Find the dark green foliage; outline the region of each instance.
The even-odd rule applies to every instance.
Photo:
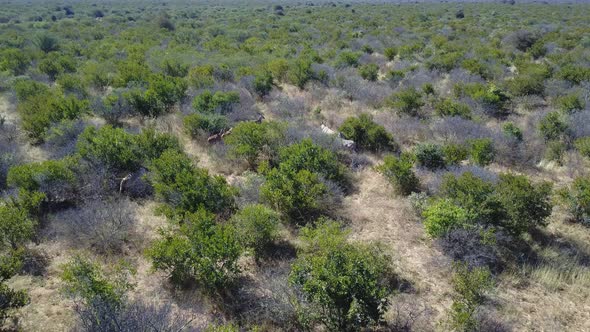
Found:
[[[143,116],[150,117],[158,117],[171,109],[176,104],[184,98],[187,86],[183,78],[161,75],[152,75],[148,81],[148,89],[134,88],[127,92],[124,96],[128,101],[134,111]]]
[[[361,53],[356,52],[344,51],[339,54],[337,59],[336,61],[336,65],[340,67],[357,67],[358,63]]]
[[[467,119],[471,119],[471,111],[468,105],[461,103],[459,103],[447,98],[442,100],[435,104],[435,110],[437,115],[442,116],[458,116]]]
[[[392,107],[396,109],[399,113],[412,116],[417,116],[421,108],[424,104],[421,93],[414,88],[415,87],[411,87],[396,93],[391,96],[389,103]]]
[[[300,89],[303,89],[308,81],[309,81],[313,78],[313,74],[311,66],[311,61],[305,58],[299,58],[289,65],[287,73],[287,77],[289,81]]]
[[[40,193],[21,190],[18,198],[0,201],[0,249],[9,248],[15,250],[19,248],[33,236],[37,222],[35,218],[42,200],[44,199],[44,195]]]
[[[148,255],[152,260],[153,267],[167,272],[174,283],[182,285],[190,281],[197,281],[208,292],[220,291],[231,284],[240,270],[237,262],[242,250],[236,230],[232,224],[217,224],[214,215],[200,208],[195,213],[187,214],[177,230],[162,231],[162,238],[156,241],[148,251]]]
[[[516,76],[511,80],[507,84],[508,90],[515,96],[542,95],[544,94],[544,81],[542,76],[529,74],[521,74]]]
[[[492,109],[498,113],[504,113],[508,102],[510,99],[506,93],[492,83],[487,85],[476,83],[465,84],[463,83],[456,83],[453,88],[454,95],[458,98],[467,96],[483,104],[483,105]]]
[[[266,180],[261,189],[261,197],[274,208],[282,213],[296,223],[304,223],[315,218],[332,207],[328,205],[328,197],[330,194],[327,185],[321,181],[319,175],[306,170],[296,170],[289,172],[283,169],[274,168],[266,173]]]
[[[350,117],[346,119],[339,129],[339,130],[346,139],[353,140],[359,148],[374,152],[387,151],[395,151],[399,148],[393,139],[392,135],[387,132],[383,126],[376,124],[373,120],[371,115],[363,113],[356,117]]]
[[[323,178],[339,184],[346,187],[348,181],[346,169],[343,164],[339,162],[336,155],[331,151],[314,144],[311,139],[307,138],[300,142],[280,149],[279,154],[280,169],[286,172],[297,172],[301,170],[307,170],[314,173],[320,174]]]
[[[29,66],[30,66],[31,60],[28,54],[19,49],[15,48],[8,48],[0,52],[0,71],[10,71],[14,76],[23,75]]]
[[[272,89],[274,84],[274,80],[272,75],[270,71],[265,71],[260,73],[255,76],[254,83],[254,90],[259,97],[261,98],[267,95]]]
[[[518,141],[522,141],[523,137],[523,135],[522,130],[513,123],[511,122],[506,122],[502,127],[503,132],[506,137],[512,138]]]
[[[46,53],[48,53],[52,51],[57,51],[59,48],[59,44],[58,40],[54,37],[48,34],[40,34],[36,39],[35,43],[38,48],[42,51]]]
[[[420,166],[424,167],[431,170],[434,170],[447,167],[446,166],[443,150],[439,145],[428,143],[418,144],[414,149],[414,153],[416,160]]]
[[[7,181],[8,185],[13,187],[30,191],[40,191],[46,194],[48,200],[59,199],[61,197],[53,197],[49,192],[60,187],[57,191],[64,195],[74,190],[74,184],[76,180],[75,175],[73,170],[77,162],[74,158],[70,158],[59,160],[51,160],[14,166],[8,171]]]
[[[546,143],[545,156],[544,154],[545,159],[551,161],[555,161],[558,165],[562,165],[563,157],[567,149],[567,144],[562,141],[558,140],[551,140]]]
[[[531,184],[527,177],[521,175],[505,174],[501,174],[498,183],[495,188],[495,195],[497,200],[502,206],[507,217],[501,222],[501,226],[510,233],[517,235],[531,230],[538,226],[546,226],[546,219],[550,216],[552,209],[552,205],[550,201],[551,185],[545,182],[537,185]]]
[[[576,140],[575,139],[574,145],[577,151],[582,155],[588,158],[590,158],[590,137],[583,137]]]
[[[570,94],[563,96],[559,97],[555,100],[555,104],[558,108],[560,110],[566,113],[571,113],[575,111],[582,110],[585,108],[585,104],[578,94]]]
[[[33,97],[41,95],[45,95],[49,91],[49,87],[45,84],[28,79],[17,79],[14,84],[14,88],[17,100],[21,102],[25,101]]]
[[[390,61],[392,61],[394,60],[396,55],[397,55],[397,49],[393,47],[389,47],[384,49],[384,54],[386,58]]]
[[[202,135],[208,135],[212,134],[217,133],[226,128],[228,128],[228,121],[226,117],[222,115],[212,114],[202,114],[196,113],[185,116],[183,120],[183,124],[185,129],[189,134],[192,138],[196,138]]]
[[[157,132],[154,128],[147,127],[138,134],[134,136],[134,144],[139,152],[140,157],[144,165],[152,160],[159,158],[165,151],[175,151],[180,152],[183,150],[177,137],[167,133]]]
[[[90,112],[88,100],[81,100],[73,96],[66,96],[53,92],[48,92],[41,94],[33,95],[17,105],[17,109],[22,119],[22,126],[34,143],[39,143],[43,141],[46,133],[50,126],[63,120],[74,120],[85,114]]]
[[[462,56],[461,52],[446,52],[436,56],[432,59],[426,63],[426,67],[431,70],[438,70],[444,72],[448,72],[455,68]]]
[[[63,55],[59,55],[56,53],[49,53],[44,59],[39,62],[39,70],[44,73],[48,75],[51,80],[55,80],[58,75],[65,73],[71,73],[76,71],[76,65],[75,60],[71,57]]]
[[[454,144],[450,143],[443,146],[442,151],[444,156],[444,160],[447,165],[459,165],[463,161],[467,159],[469,155],[469,149],[463,145],[459,144]]]
[[[584,81],[590,81],[590,67],[585,67],[579,66],[572,64],[567,64],[566,66],[562,67],[560,71],[556,75],[557,77],[568,81],[575,84],[579,84]]]
[[[477,308],[484,302],[485,295],[493,286],[493,282],[490,271],[484,267],[478,267],[471,269],[466,263],[458,262],[454,264],[454,274],[452,280],[453,288],[455,292],[450,314],[450,324],[452,329],[456,331],[474,331],[478,330],[478,321],[476,315]]]
[[[552,140],[557,140],[562,138],[566,133],[568,129],[568,126],[561,115],[557,112],[549,112],[539,123],[539,130],[541,134],[547,141]]]
[[[238,234],[240,244],[251,250],[253,255],[257,259],[263,256],[265,250],[274,242],[278,235],[278,227],[280,223],[280,217],[276,212],[258,204],[248,205],[243,208],[234,215],[231,220]]]
[[[407,157],[403,155],[399,158],[391,155],[384,156],[383,164],[377,166],[377,170],[386,177],[388,181],[392,184],[397,192],[403,195],[408,195],[419,190],[419,180],[414,173],[412,169],[412,161]]]
[[[209,113],[218,112],[224,114],[231,112],[234,105],[239,103],[240,99],[238,92],[224,92],[218,91],[213,94],[210,91],[206,90],[203,93],[195,97],[192,104],[194,109],[199,112],[204,113]]]
[[[590,178],[586,177],[577,177],[573,182],[569,188],[565,188],[560,191],[559,194],[574,221],[585,225],[590,226]]]
[[[426,83],[422,85],[421,89],[424,94],[428,96],[429,95],[434,95],[435,93],[435,91],[434,86],[430,83]]]
[[[374,64],[375,63],[371,63],[369,64],[363,65],[358,68],[359,75],[364,79],[370,81],[376,81],[378,78],[379,69],[378,65]]]
[[[346,234],[341,231],[337,223],[329,221],[323,221],[315,228],[303,228],[302,235],[305,245],[294,264],[290,276],[290,282],[304,294],[306,308],[304,312],[305,318],[323,324],[329,331],[356,331],[366,327],[377,325],[381,322],[389,304],[387,298],[391,292],[387,280],[391,273],[390,260],[378,246],[346,242]]]
[[[163,211],[168,215],[181,215],[194,212],[203,209],[216,213],[225,213],[234,209],[234,190],[228,186],[224,178],[220,176],[210,176],[207,170],[194,167],[191,160],[185,155],[173,150],[166,150],[159,158],[154,160],[149,166],[151,173],[150,181],[154,188],[157,197],[167,205]]]
[[[236,125],[230,135],[224,139],[225,143],[230,147],[230,154],[237,158],[242,158],[246,160],[251,168],[255,168],[260,160],[272,160],[276,158],[276,154],[280,145],[284,141],[284,137],[286,129],[285,124],[270,121],[261,123],[249,122],[241,122]]]
[[[496,152],[494,147],[493,140],[488,138],[482,138],[480,139],[474,139],[469,141],[470,151],[470,157],[471,161],[477,165],[482,166],[486,166],[490,164],[494,160]]]
[[[140,152],[134,143],[134,136],[126,132],[120,128],[113,128],[109,124],[98,129],[91,126],[86,128],[82,134],[78,137],[77,149],[78,153],[84,158],[95,163],[101,163],[114,170],[125,170],[132,171],[137,169],[140,165],[141,161]]]
[[[429,204],[422,213],[425,230],[428,235],[432,237],[442,237],[450,231],[457,228],[466,227],[469,220],[469,214],[465,209],[458,206],[448,199],[440,199]]]

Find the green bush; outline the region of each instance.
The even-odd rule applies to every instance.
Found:
[[[366,327],[377,325],[381,322],[389,304],[387,298],[392,293],[387,281],[391,274],[390,259],[378,246],[348,243],[345,238],[346,234],[341,231],[338,224],[334,222],[323,221],[315,228],[303,228],[302,237],[305,245],[294,264],[289,279],[291,284],[301,290],[308,306],[303,311],[306,319],[323,324],[328,331],[348,331],[361,330]]]
[[[537,185],[531,184],[527,177],[522,175],[505,174],[501,174],[498,183],[495,188],[495,196],[497,200],[502,206],[505,212],[506,218],[501,221],[500,225],[511,234],[517,235],[529,231],[538,226],[546,226],[546,219],[550,216],[552,209],[552,205],[550,200],[551,190],[551,184],[544,182]]]
[[[516,76],[511,80],[507,82],[507,86],[509,91],[515,96],[542,95],[544,94],[544,89],[545,89],[543,77],[536,75],[525,74],[521,74]]]
[[[393,61],[394,60],[396,55],[397,55],[397,49],[393,47],[388,47],[384,49],[384,55],[389,61]]]
[[[181,152],[183,150],[177,137],[171,134],[158,132],[153,127],[146,127],[138,134],[134,136],[134,144],[139,152],[139,155],[143,164],[147,164],[153,160],[159,158],[167,150]]]
[[[590,226],[590,178],[584,177],[577,177],[573,182],[571,186],[560,191],[559,194],[566,206],[574,221],[585,225]]]
[[[400,113],[412,116],[418,115],[421,108],[424,104],[421,93],[413,87],[410,87],[403,90],[392,95],[388,103]]]
[[[557,78],[563,79],[575,84],[579,84],[584,81],[590,81],[590,67],[584,67],[571,64],[566,64],[568,65],[563,66],[560,71],[556,73]]]
[[[378,78],[379,69],[378,65],[374,64],[375,63],[371,63],[369,64],[363,65],[358,68],[359,75],[364,79],[370,81],[376,81]]]
[[[240,256],[242,249],[236,230],[231,224],[219,224],[215,222],[215,215],[200,209],[193,213],[187,214],[177,231],[168,230],[162,232],[163,237],[155,242],[147,252],[155,269],[166,271],[174,283],[183,285],[190,281],[198,281],[207,293],[221,290],[230,285],[240,271],[237,261]]]
[[[0,52],[0,71],[9,71],[12,75],[16,76],[23,75],[26,71],[29,66],[30,66],[31,60],[28,54],[17,48],[6,48]]]
[[[376,167],[378,171],[385,176],[398,193],[404,195],[408,195],[414,192],[419,192],[419,181],[412,169],[412,161],[408,158],[403,156],[399,158],[391,155],[384,156],[383,164]]]
[[[393,139],[392,135],[387,132],[384,127],[379,125],[374,122],[371,115],[363,113],[356,117],[348,117],[339,128],[339,130],[346,139],[353,140],[359,148],[374,152],[387,151],[395,151],[399,148]]]
[[[582,155],[588,158],[590,158],[590,137],[583,137],[574,141],[574,145],[577,151]]]
[[[454,102],[453,100],[446,98],[435,104],[435,110],[436,114],[442,117],[449,116],[458,116],[467,119],[471,119],[471,111],[468,105],[462,103]]]
[[[280,217],[276,212],[258,204],[254,204],[245,206],[233,216],[231,220],[237,230],[240,243],[245,247],[251,250],[256,259],[261,258],[264,252],[276,239],[278,235],[278,226],[280,223]]]
[[[49,92],[49,87],[45,84],[29,79],[16,79],[14,83],[14,89],[16,97],[19,102],[22,102],[36,96],[45,95]]]
[[[495,156],[495,149],[493,144],[493,140],[488,138],[483,138],[479,139],[474,139],[469,141],[470,151],[470,157],[471,161],[477,165],[482,166],[486,166],[490,164],[494,160]]]
[[[307,138],[297,143],[280,149],[279,154],[280,169],[286,172],[297,172],[301,170],[307,170],[314,173],[320,174],[323,178],[334,182],[342,186],[348,186],[347,172],[345,166],[339,162],[337,156],[331,151],[314,144],[311,139]]]
[[[571,94],[559,97],[555,100],[555,104],[558,109],[566,113],[571,113],[575,111],[582,110],[585,108],[585,104],[578,94]]]
[[[153,160],[148,167],[151,172],[150,181],[154,188],[156,196],[165,203],[164,212],[169,216],[186,214],[203,209],[216,213],[226,213],[231,211],[235,208],[234,195],[234,190],[228,186],[224,178],[220,176],[210,176],[207,170],[194,167],[191,160],[185,155],[177,151],[167,150],[157,159]]]
[[[114,128],[108,124],[98,129],[91,126],[87,127],[80,135],[78,139],[77,148],[78,153],[84,158],[95,163],[101,163],[114,170],[123,171],[133,171],[139,168],[141,164],[141,155],[135,143],[134,135],[130,134],[120,128]]]
[[[441,237],[453,229],[465,227],[469,220],[468,212],[464,209],[454,204],[451,200],[445,199],[440,199],[428,205],[422,213],[425,230],[428,235],[432,237]]]
[[[203,93],[195,97],[192,104],[194,109],[199,112],[204,113],[209,113],[218,112],[224,114],[231,112],[234,105],[238,104],[240,100],[240,97],[238,93],[233,91],[229,92],[224,92],[218,91],[213,94],[208,90],[205,90]]]
[[[35,41],[36,46],[40,48],[39,49],[45,53],[48,53],[53,51],[57,51],[59,48],[59,44],[58,40],[54,37],[48,34],[42,34],[38,36],[37,37]]]
[[[339,54],[337,59],[336,62],[336,66],[341,67],[356,67],[358,66],[358,62],[361,55],[359,52],[344,51]]]
[[[45,197],[42,193],[20,190],[17,198],[6,200],[0,200],[0,250],[8,248],[14,250],[21,248],[34,234],[37,223],[36,217],[39,211],[39,206]]]
[[[494,185],[477,177],[470,172],[465,172],[458,177],[448,174],[444,176],[440,188],[440,195],[449,199],[456,205],[466,210],[470,221],[488,224],[504,218],[504,212],[502,207],[494,195]]]
[[[254,83],[254,90],[259,97],[261,98],[269,94],[273,87],[274,83],[272,74],[268,71],[263,71],[265,72],[260,73],[255,76]]]
[[[414,155],[418,164],[421,166],[431,170],[434,170],[447,167],[444,156],[443,149],[438,145],[430,143],[423,143],[418,145],[414,149]]]
[[[459,165],[463,161],[467,159],[469,155],[469,149],[463,145],[459,144],[454,144],[450,143],[442,146],[442,152],[444,156],[444,160],[447,165]]]
[[[282,169],[272,168],[266,175],[266,180],[261,189],[261,197],[275,209],[279,211],[296,223],[303,223],[316,218],[331,207],[326,203],[329,193],[328,187],[321,181],[318,175],[307,170],[301,170],[290,172]]]
[[[78,161],[70,158],[59,160],[51,160],[14,166],[8,171],[7,181],[8,185],[13,187],[30,191],[42,191],[47,195],[47,191],[55,188],[59,186],[66,185],[68,190],[73,190],[72,186],[76,180],[73,169]]]
[[[228,121],[226,117],[222,115],[212,114],[202,114],[196,113],[185,116],[183,120],[183,124],[185,129],[192,138],[196,138],[202,135],[208,135],[212,134],[217,133],[226,128],[228,128]]]
[[[202,66],[198,66],[191,68],[188,74],[188,80],[192,86],[198,89],[213,86],[214,82],[213,76],[214,68],[212,65],[204,65]]]
[[[270,121],[258,124],[254,122],[239,122],[233,129],[231,135],[227,136],[224,140],[229,147],[229,153],[236,158],[245,159],[251,168],[255,168],[260,160],[266,159],[271,160],[275,159],[278,149],[284,140],[286,129],[285,125],[282,123]]]
[[[550,112],[544,117],[543,117],[539,123],[539,130],[541,134],[547,141],[554,140],[558,140],[562,138],[566,134],[568,129],[568,125],[562,117],[558,112]]]
[[[296,86],[300,89],[304,89],[305,85],[309,81],[313,78],[313,73],[311,65],[311,61],[303,57],[298,59],[288,66],[288,70],[286,74],[288,81]]]
[[[450,326],[453,331],[475,331],[479,330],[478,321],[476,315],[477,308],[484,302],[485,295],[493,286],[493,282],[490,271],[487,267],[477,267],[470,269],[466,263],[458,262],[454,264],[454,272],[452,280],[453,288],[455,292],[450,314]]]
[[[40,61],[38,66],[40,71],[48,75],[51,80],[55,80],[58,75],[65,73],[71,73],[76,71],[77,67],[74,58],[63,55],[59,55],[56,53],[51,53]]]
[[[513,123],[511,122],[506,122],[503,126],[502,128],[503,132],[506,137],[512,138],[518,141],[522,141],[523,139],[523,135],[522,130]]]

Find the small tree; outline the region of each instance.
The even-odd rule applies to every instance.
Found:
[[[446,167],[446,164],[444,156],[443,149],[438,145],[430,143],[423,143],[416,146],[414,150],[414,154],[417,161],[420,166],[425,167],[431,170],[434,170]]]
[[[513,123],[511,122],[506,122],[503,126],[502,128],[503,132],[506,137],[512,138],[520,142],[521,141],[523,140],[523,135],[522,130]]]
[[[389,105],[396,109],[399,113],[407,115],[414,116],[418,115],[420,109],[424,104],[421,93],[413,87],[410,87],[394,94],[390,98]]]
[[[218,133],[222,130],[228,127],[228,121],[226,117],[222,115],[212,114],[207,114],[193,113],[195,114],[190,114],[184,117],[183,122],[184,128],[192,138],[196,138],[202,135],[208,135]]]
[[[394,60],[396,55],[397,55],[397,50],[393,47],[389,47],[384,49],[384,54],[386,58],[390,61],[392,61]]]
[[[590,158],[590,137],[583,137],[576,140],[575,139],[574,145],[576,149],[581,155],[585,157]]]
[[[549,112],[539,123],[539,130],[542,135],[547,141],[560,139],[565,135],[568,129],[567,123],[563,120],[561,115],[557,112]]]
[[[363,65],[358,68],[359,75],[364,79],[370,81],[376,81],[378,78],[379,68],[377,64],[371,63],[369,64]]]
[[[108,124],[98,129],[91,126],[87,127],[78,139],[77,148],[79,154],[84,158],[95,163],[99,162],[112,169],[120,171],[123,170],[131,171],[135,170],[140,166],[141,156],[135,144],[133,135],[126,132],[120,128],[114,128]]]
[[[386,151],[396,151],[398,147],[394,140],[392,135],[387,132],[384,127],[375,123],[371,115],[363,113],[356,117],[350,117],[346,119],[339,129],[339,130],[346,139],[353,140],[356,144],[360,148],[375,152]]]
[[[459,165],[463,161],[467,159],[469,155],[469,150],[464,145],[458,144],[454,144],[450,143],[443,146],[442,150],[444,157],[445,163],[449,165]]]
[[[232,222],[235,226],[241,244],[252,251],[255,258],[259,259],[267,248],[273,243],[277,236],[277,230],[280,220],[278,213],[263,206],[264,205],[255,204],[245,206],[232,217]]]
[[[311,66],[311,61],[303,57],[298,59],[293,63],[289,65],[289,68],[287,73],[287,77],[290,82],[295,85],[300,89],[304,89],[307,82],[313,78],[313,72]]]
[[[411,161],[408,157],[403,156],[399,158],[389,155],[384,157],[384,161],[382,165],[377,166],[377,170],[386,177],[388,181],[392,184],[397,192],[403,195],[408,195],[419,190],[419,180],[411,169],[413,165]]]
[[[495,188],[495,195],[497,200],[502,206],[506,214],[506,218],[501,223],[502,227],[510,233],[517,235],[529,231],[537,226],[546,226],[546,219],[550,216],[552,209],[552,205],[550,199],[551,189],[551,185],[545,182],[538,185],[531,184],[527,177],[522,175],[505,174],[501,174],[499,181]]]
[[[574,221],[590,226],[590,178],[584,177],[578,177],[573,182],[570,188],[561,190],[559,193]]]
[[[490,164],[494,160],[495,156],[495,151],[492,139],[486,138],[479,139],[474,139],[469,142],[470,148],[470,160],[477,165],[482,166],[486,166]]]
[[[35,44],[39,47],[39,49],[45,53],[49,53],[49,52],[58,50],[59,48],[59,44],[58,40],[54,37],[48,34],[42,34],[37,37],[36,40]]]
[[[242,249],[235,228],[230,224],[216,224],[214,215],[200,208],[196,213],[187,214],[178,231],[162,231],[163,238],[155,242],[148,252],[148,256],[152,259],[154,268],[168,272],[172,281],[178,284],[183,284],[192,280],[197,281],[208,291],[218,291],[231,284],[237,274],[240,270],[237,264]]]
[[[259,97],[261,98],[267,95],[272,89],[274,82],[272,74],[268,71],[263,71],[265,72],[260,73],[255,76],[254,83],[254,90]]]
[[[479,267],[470,269],[466,263],[459,262],[454,264],[454,273],[452,282],[455,293],[450,315],[450,322],[452,330],[461,331],[475,331],[478,327],[478,323],[475,316],[477,309],[483,302],[485,298],[485,294],[493,287],[493,283],[490,271],[485,267]]]
[[[305,245],[294,264],[290,276],[290,283],[303,293],[308,309],[306,318],[320,322],[330,331],[355,331],[381,322],[389,304],[387,298],[391,293],[387,280],[391,273],[390,259],[375,245],[352,244],[346,241],[346,234],[341,231],[337,222],[323,221],[315,228],[303,228],[302,237]]]
[[[436,114],[442,117],[449,117],[456,116],[461,117],[467,119],[471,119],[471,111],[468,105],[462,103],[456,102],[447,98],[442,100],[435,104],[435,108]]]
[[[464,209],[454,204],[451,200],[445,199],[440,199],[428,205],[422,213],[424,219],[423,223],[427,234],[432,237],[439,237],[443,236],[453,229],[466,227],[468,220],[468,212]]]
[[[270,121],[258,124],[254,122],[240,122],[234,128],[231,135],[224,139],[225,143],[229,146],[230,154],[237,158],[241,158],[245,159],[250,167],[254,168],[258,165],[258,161],[265,158],[270,159],[274,159],[278,149],[284,139],[286,128],[284,124]]]

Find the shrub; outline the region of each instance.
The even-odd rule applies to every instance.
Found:
[[[468,105],[452,101],[453,100],[446,98],[448,99],[444,99],[436,104],[435,107],[436,114],[440,116],[458,116],[467,119],[471,119],[471,111]]]
[[[232,221],[238,233],[240,243],[245,247],[250,249],[256,259],[260,258],[268,247],[274,242],[277,237],[277,229],[280,222],[279,216],[276,212],[258,204],[252,204],[244,207],[232,217]]]
[[[279,154],[280,169],[289,172],[296,172],[302,170],[307,170],[314,173],[320,174],[323,178],[337,183],[343,186],[347,186],[347,177],[346,170],[343,164],[338,161],[337,157],[333,152],[322,147],[314,144],[311,139],[307,138],[297,143],[280,149]]]
[[[59,160],[51,160],[15,166],[9,170],[7,178],[7,183],[13,187],[29,191],[39,191],[44,193],[47,201],[54,202],[65,201],[71,199],[76,179],[73,170],[77,162],[76,160],[70,158]]]
[[[317,217],[331,207],[327,203],[330,194],[328,186],[320,180],[318,175],[307,170],[301,170],[290,172],[282,169],[272,168],[266,175],[266,181],[261,188],[261,196],[263,200],[267,202],[274,208],[284,214],[289,218],[296,223],[304,223]]]
[[[547,141],[544,158],[550,161],[555,161],[558,165],[562,165],[563,157],[567,149],[567,146],[563,141],[553,140],[548,142]]]
[[[579,84],[585,81],[590,81],[590,67],[586,67],[578,66],[571,64],[569,64],[562,67],[560,71],[556,73],[557,78],[563,79],[575,84]]]
[[[371,63],[369,64],[363,65],[358,68],[359,75],[364,79],[370,81],[376,81],[378,78],[379,69],[378,65],[374,64],[375,63]]]
[[[383,164],[376,167],[378,171],[385,176],[398,193],[404,195],[408,195],[419,190],[419,181],[412,169],[412,162],[408,158],[403,156],[399,158],[391,155],[384,156]]]
[[[374,122],[372,116],[368,114],[361,114],[357,117],[348,117],[339,128],[339,130],[346,139],[353,140],[358,147],[374,152],[385,151],[395,151],[399,148],[393,139],[392,135],[387,132],[384,127],[379,125]]]
[[[469,141],[470,149],[470,158],[472,162],[479,166],[486,166],[490,164],[494,160],[495,156],[495,149],[493,144],[493,140],[488,138],[482,138],[480,139],[474,139]]]
[[[162,239],[156,241],[148,251],[148,255],[152,260],[153,268],[168,272],[172,281],[177,284],[184,284],[190,281],[198,281],[206,291],[211,292],[223,289],[231,284],[235,277],[240,271],[237,261],[241,253],[241,246],[235,228],[230,224],[216,224],[214,215],[200,208],[195,213],[187,214],[178,231],[164,231]]]
[[[452,230],[458,228],[465,227],[468,221],[468,212],[464,209],[456,205],[450,200],[444,199],[440,199],[428,205],[422,213],[425,230],[428,235],[432,237],[440,237]]]
[[[40,71],[48,75],[51,80],[55,80],[56,77],[61,74],[75,72],[76,70],[76,64],[73,58],[67,56],[61,55],[57,55],[56,53],[52,53],[40,61],[38,66]]]
[[[198,66],[194,67],[189,71],[188,75],[188,79],[192,86],[198,89],[212,86],[214,84],[213,75],[214,67],[210,65],[204,65],[202,66]]]
[[[195,97],[192,104],[194,109],[199,112],[204,113],[209,113],[218,112],[224,114],[231,112],[234,106],[240,102],[240,95],[236,92],[224,92],[218,91],[213,94],[210,91],[206,90],[203,93]]]
[[[339,67],[356,67],[358,66],[358,62],[361,55],[361,54],[357,52],[344,51],[339,54],[335,64]]]
[[[153,127],[148,127],[143,129],[140,133],[134,136],[134,144],[139,152],[139,156],[144,164],[158,158],[166,151],[174,151],[181,152],[183,150],[177,137],[171,134],[158,132]]]
[[[9,71],[15,76],[23,75],[26,71],[30,64],[31,60],[29,56],[24,52],[17,48],[8,48],[0,52],[0,71]]]
[[[577,177],[573,182],[571,186],[560,191],[559,194],[566,206],[574,221],[585,225],[590,226],[590,178],[584,177]]]
[[[54,37],[48,34],[42,34],[38,36],[37,37],[35,43],[38,48],[45,53],[48,53],[52,51],[57,51],[59,48],[59,44],[58,40]]]
[[[255,168],[258,164],[258,161],[265,158],[274,160],[279,146],[284,140],[286,129],[284,124],[276,122],[268,121],[259,124],[255,122],[240,122],[234,127],[231,135],[227,136],[224,140],[229,147],[230,154],[237,158],[242,158],[246,160],[251,168]]]
[[[389,47],[384,49],[384,54],[386,58],[390,61],[392,61],[394,60],[396,55],[397,55],[397,50],[393,47]]]
[[[14,83],[14,89],[17,100],[21,102],[28,100],[33,97],[42,95],[46,95],[49,91],[49,87],[45,84],[29,79],[17,79]]]
[[[418,115],[421,107],[424,106],[424,102],[422,100],[422,95],[414,87],[410,87],[394,94],[390,98],[389,104],[396,109],[399,113],[414,116]]]
[[[502,130],[505,136],[514,139],[518,141],[522,141],[523,137],[523,135],[522,130],[513,123],[511,122],[507,122],[502,126]]]
[[[40,205],[45,196],[41,193],[33,192],[29,192],[21,190],[17,199],[5,200],[0,201],[0,249],[8,248],[15,250],[19,249],[27,241],[34,235],[35,228],[37,224],[35,217],[38,211]]]
[[[544,95],[544,82],[543,77],[538,75],[526,74],[519,74],[507,83],[508,88],[512,95],[517,96],[540,95]]]
[[[365,327],[376,325],[382,320],[389,303],[387,298],[391,291],[386,281],[391,273],[390,259],[376,246],[348,243],[338,224],[326,221],[321,223],[315,228],[303,228],[302,233],[305,246],[293,265],[289,279],[291,284],[301,291],[308,306],[306,318],[322,323],[329,331],[338,331],[359,330]]]
[[[435,94],[435,90],[433,85],[431,84],[433,83],[424,83],[421,88],[423,93],[426,95],[433,95]]]
[[[577,151],[582,155],[586,157],[590,158],[590,137],[583,137],[576,140],[575,139],[574,145]]]
[[[222,115],[212,114],[202,114],[196,113],[185,116],[183,120],[183,124],[185,129],[189,134],[192,138],[196,138],[202,135],[209,135],[215,133],[217,133],[226,128],[228,128],[228,121],[226,117]]]
[[[120,93],[114,93],[108,95],[102,99],[97,100],[94,104],[93,111],[95,114],[105,119],[107,123],[114,126],[119,124],[121,119],[131,113],[131,106],[126,98]]]
[[[563,137],[566,133],[568,129],[567,123],[563,119],[561,115],[557,112],[550,112],[544,117],[543,117],[539,123],[539,130],[541,134],[547,141],[552,140],[557,140]]]
[[[516,235],[529,231],[535,227],[546,225],[546,219],[550,216],[552,209],[552,205],[550,201],[551,185],[545,182],[537,185],[532,185],[526,176],[509,174],[501,174],[498,183],[495,188],[495,196],[497,200],[502,206],[507,217],[501,222],[501,226],[509,233]]]
[[[487,224],[504,218],[504,212],[500,204],[493,195],[494,191],[494,185],[490,182],[480,179],[470,172],[466,172],[457,177],[450,174],[444,175],[440,188],[440,195],[449,199],[456,205],[466,210],[469,220],[472,221]]]
[[[303,58],[299,58],[289,66],[286,74],[289,82],[295,85],[300,89],[304,89],[307,82],[312,79],[313,73],[310,60]]]
[[[98,129],[91,126],[86,128],[83,133],[79,136],[77,147],[78,153],[84,158],[94,163],[101,163],[114,170],[121,171],[131,171],[135,170],[140,166],[141,158],[140,153],[134,143],[134,136],[126,132],[120,128],[114,128],[108,124]]]
[[[555,103],[558,109],[566,113],[571,113],[575,111],[582,110],[585,108],[585,102],[581,99],[579,95],[575,94],[569,94],[571,95],[562,96],[556,99]]]
[[[185,155],[177,151],[167,149],[159,158],[154,160],[148,167],[151,172],[150,181],[154,188],[157,197],[168,205],[163,210],[169,215],[181,215],[203,209],[216,213],[224,213],[234,209],[234,191],[227,184],[224,178],[220,176],[210,176],[207,170],[193,167],[191,160]]]
[[[259,97],[261,98],[269,94],[272,89],[274,82],[272,74],[268,71],[263,71],[265,72],[260,73],[255,76],[254,83],[254,90]]]
[[[444,156],[444,160],[445,164],[450,165],[459,165],[463,161],[467,159],[469,155],[469,149],[463,145],[459,144],[454,144],[450,143],[442,146],[442,152]]]
[[[475,313],[478,308],[483,302],[485,294],[493,287],[493,283],[490,271],[484,267],[478,267],[470,269],[466,263],[459,262],[454,264],[454,274],[452,280],[453,288],[455,292],[451,308],[450,319],[451,329],[459,331],[471,331],[478,330],[478,324]]]
[[[434,170],[446,167],[445,158],[444,159],[443,149],[438,145],[433,144],[429,143],[418,144],[414,149],[414,153],[416,160],[420,166],[425,167],[431,170]]]

